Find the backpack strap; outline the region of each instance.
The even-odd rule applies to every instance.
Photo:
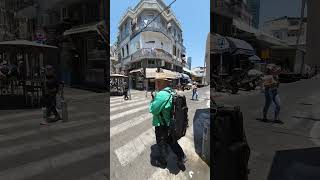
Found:
[[[163,114],[161,110],[160,114],[160,118],[161,116],[160,120],[163,125],[167,124],[161,120],[164,120]],[[163,90],[169,93],[170,95],[170,96],[166,102],[165,105],[166,106],[170,99],[172,95],[170,91],[166,90]]]

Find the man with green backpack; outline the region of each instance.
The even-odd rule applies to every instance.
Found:
[[[174,153],[175,153],[178,159],[177,166],[183,171],[186,169],[184,164],[186,157],[181,147],[178,143],[176,138],[170,133],[170,125],[172,125],[172,114],[174,105],[173,104],[174,95],[176,94],[170,87],[170,81],[167,79],[163,79],[161,83],[157,84],[157,88],[159,91],[155,96],[150,104],[149,110],[153,115],[153,119],[152,123],[155,128],[156,140],[160,155],[159,159],[157,161],[157,165],[162,168],[166,168],[167,164],[166,156],[168,153],[167,149],[167,145],[169,145]]]

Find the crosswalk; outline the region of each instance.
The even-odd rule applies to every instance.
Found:
[[[152,166],[150,162],[151,158],[150,157],[155,149],[153,148],[156,143],[154,128],[152,125],[152,115],[149,111],[149,104],[152,98],[148,97],[145,97],[141,92],[140,96],[134,94],[132,100],[128,100],[126,101],[117,97],[111,97],[110,102],[110,127],[111,147],[110,151],[111,163],[111,179],[117,180],[136,179],[145,180],[168,179],[182,180],[183,179],[190,179],[188,171],[176,173],[172,173],[170,168],[162,169]],[[195,154],[191,126],[187,132],[187,136],[180,139],[179,143],[184,150],[187,156],[189,161],[195,162],[199,161],[199,155]],[[190,117],[196,109],[190,108]],[[207,107],[207,100],[203,102],[203,108]],[[172,162],[169,164],[173,168],[177,168]],[[171,157],[176,158],[171,152]],[[192,117],[189,122],[192,123]]]
[[[78,97],[90,99],[94,98],[98,99],[97,102],[84,103],[82,102],[68,104],[69,120],[65,122],[50,123],[49,125],[40,125],[42,118],[42,113],[41,109],[11,111],[1,112],[0,119],[0,180],[23,180],[28,179],[37,180],[41,180],[45,179],[50,180],[62,179],[77,180],[86,177],[105,178],[106,166],[106,162],[109,157],[108,155],[106,139],[109,130],[106,126],[106,118],[105,107],[95,108],[106,105],[103,101],[104,94],[91,94],[87,96],[83,95]]]

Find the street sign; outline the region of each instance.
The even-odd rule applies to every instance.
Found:
[[[225,45],[225,39],[223,38],[219,38],[217,39],[217,43],[218,47],[217,45],[218,49],[221,49],[219,50],[224,49],[226,48]]]

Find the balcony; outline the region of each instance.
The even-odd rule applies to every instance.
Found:
[[[135,37],[136,35],[140,33],[143,28],[143,33],[145,31],[158,32],[163,34],[170,39],[172,39],[172,35],[169,33],[167,29],[160,26],[149,26],[145,28],[144,28],[145,27],[141,25],[139,26],[138,27],[138,28],[134,30],[131,36],[131,39]]]
[[[139,50],[133,54],[132,55],[132,60],[134,61],[136,60],[149,58],[153,59],[157,59],[172,60],[172,55],[169,53],[161,49],[154,49],[148,48],[144,48]]]

